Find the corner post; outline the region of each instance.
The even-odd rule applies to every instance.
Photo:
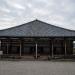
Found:
[[[0,41],[0,51],[1,49],[1,39]]]

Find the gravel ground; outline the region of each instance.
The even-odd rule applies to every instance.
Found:
[[[0,75],[75,75],[75,62],[60,62],[46,61],[0,61]]]

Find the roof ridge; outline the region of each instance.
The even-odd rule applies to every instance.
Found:
[[[33,20],[29,22],[21,24],[17,26],[11,27],[6,29],[0,30],[1,31],[5,31],[6,30],[15,28],[23,26],[33,22],[37,22],[35,21],[43,23],[50,26],[62,29],[75,32],[75,30],[72,30],[65,28],[53,25],[54,24],[50,24],[46,22],[41,21],[41,20],[36,19],[34,20]]]

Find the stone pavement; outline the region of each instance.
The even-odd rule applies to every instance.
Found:
[[[51,61],[0,61],[0,75],[75,75],[75,62],[64,62],[66,61],[62,62],[60,62],[56,61],[58,62],[53,61],[55,62]]]

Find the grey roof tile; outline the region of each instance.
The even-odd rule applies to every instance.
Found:
[[[35,20],[28,23],[24,24],[23,24],[19,26],[14,27],[2,30],[0,30],[0,36],[11,36],[16,37],[14,36],[19,37],[38,37],[36,36],[41,37],[61,37],[59,36],[64,37],[68,37],[75,36],[75,31],[62,28],[55,26],[54,26],[50,24],[48,24],[44,22],[37,20]]]

